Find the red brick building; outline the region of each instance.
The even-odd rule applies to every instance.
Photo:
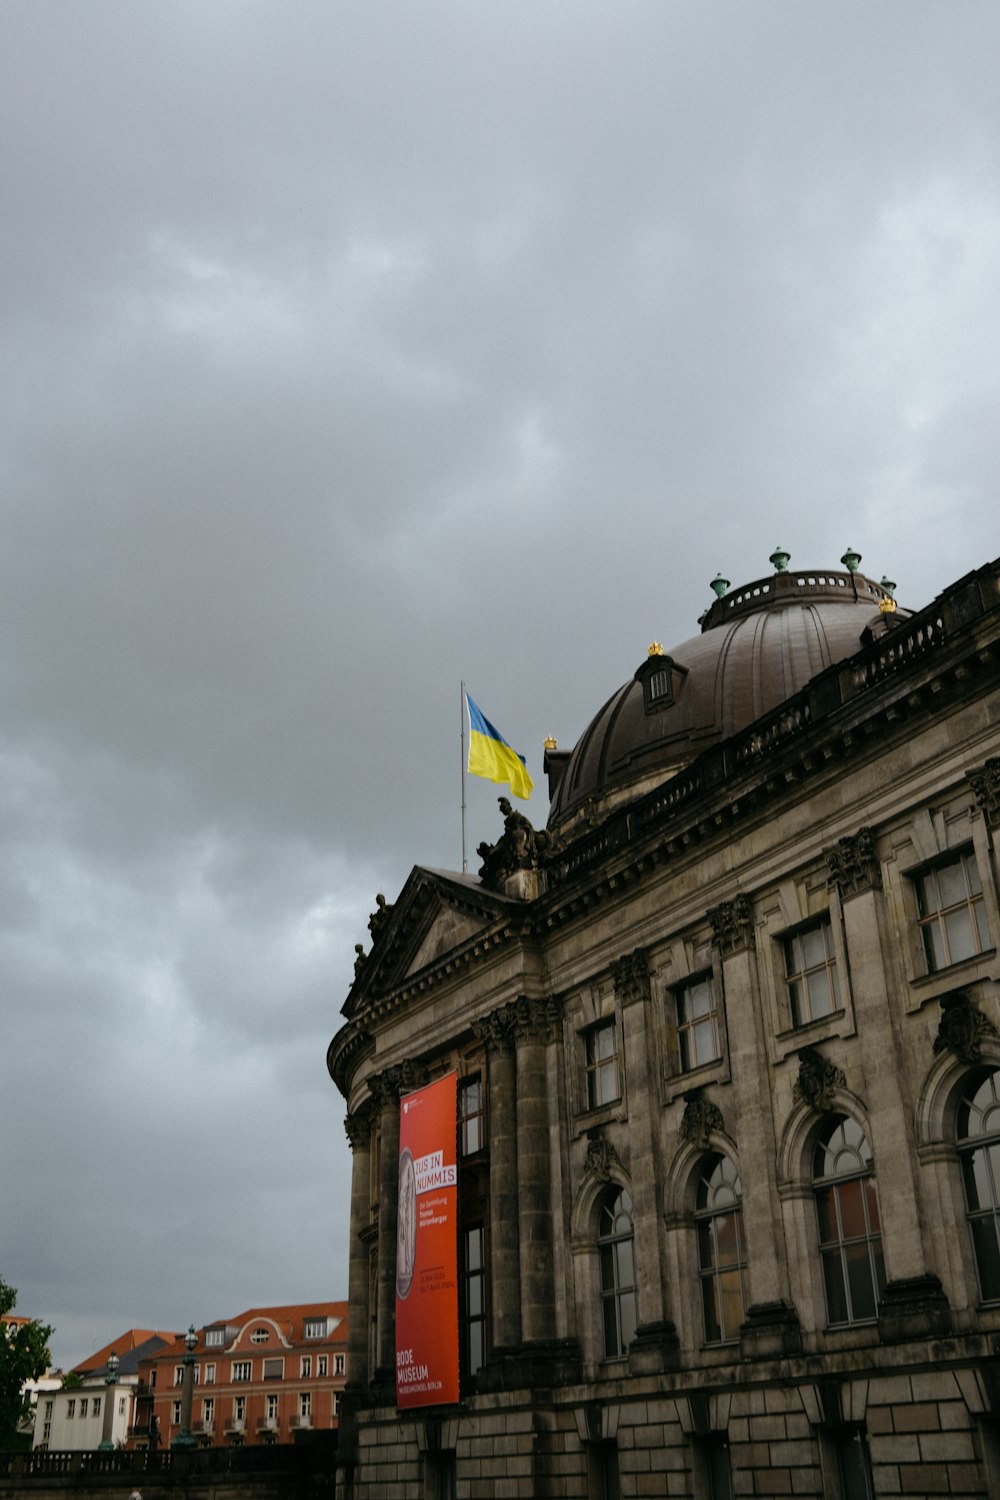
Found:
[[[346,1380],[348,1303],[342,1301],[289,1306],[252,1308],[234,1318],[213,1322],[198,1330],[194,1356],[194,1388],[191,1415],[191,1432],[202,1445],[291,1442],[303,1431],[337,1428],[340,1395]],[[181,1431],[185,1344],[181,1337],[141,1365],[135,1424],[130,1431],[130,1446],[169,1446]]]

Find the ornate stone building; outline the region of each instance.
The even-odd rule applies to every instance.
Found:
[[[546,747],[551,809],[544,831],[508,808],[498,844],[482,848],[479,878],[416,867],[393,906],[380,901],[327,1063],[347,1101],[352,1160],[349,1383],[341,1432],[341,1481],[354,1500],[396,1496],[536,1497],[1000,1494],[1000,1017],[996,833],[1000,812],[1000,561],[965,576],[919,613],[894,608],[891,583],[867,580],[849,553],[843,570],[798,572],[776,551],[773,573],[735,591],[721,578],[698,637],[666,653],[655,646],[570,752]],[[462,1400],[452,1408],[397,1412],[393,1384],[396,1184],[400,1095],[453,1069],[458,1073]]]

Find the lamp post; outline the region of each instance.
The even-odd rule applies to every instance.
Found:
[[[191,1419],[193,1400],[194,1370],[194,1351],[197,1344],[197,1335],[192,1324],[184,1338],[185,1348],[183,1382],[181,1405],[181,1429],[171,1445],[172,1449],[191,1449],[195,1447],[195,1439],[191,1431]]]
[[[102,1439],[99,1445],[99,1451],[109,1451],[114,1449],[112,1434],[116,1380],[120,1361],[118,1354],[112,1351],[107,1360],[107,1373],[105,1379],[105,1403],[102,1422]]]

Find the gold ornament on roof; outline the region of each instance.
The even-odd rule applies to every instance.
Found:
[[[647,655],[651,657],[664,655],[664,649],[661,643],[655,640],[649,645]]]
[[[557,749],[557,741],[555,737],[547,736],[543,742],[543,748],[547,751],[551,751]]]

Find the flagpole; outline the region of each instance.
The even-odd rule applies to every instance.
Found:
[[[464,733],[465,723],[465,690],[464,681],[460,681],[461,694],[460,717],[461,749],[461,827],[462,849],[462,874],[468,873],[468,866],[466,852],[466,768],[465,737]]]

